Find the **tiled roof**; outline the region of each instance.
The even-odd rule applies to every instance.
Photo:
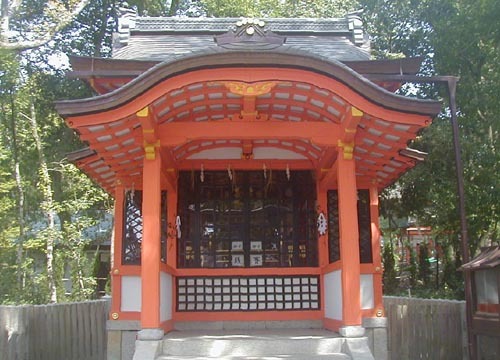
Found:
[[[467,271],[477,270],[482,269],[489,269],[494,268],[500,266],[500,246],[493,246],[489,247],[481,248],[481,253],[469,262],[461,266],[460,270]]]
[[[178,36],[164,35],[151,36],[147,35],[134,36],[130,38],[128,45],[115,51],[113,58],[118,59],[156,61],[168,61],[203,50],[217,50],[218,48],[214,43],[213,37],[208,35],[189,35],[187,34]],[[318,55],[330,59],[335,59],[341,61],[368,60],[369,56],[366,51],[358,47],[352,45],[351,41],[345,37],[325,37],[303,36],[288,38],[284,48],[300,49],[311,53],[311,55]]]
[[[137,17],[131,31],[136,32],[173,32],[184,33],[188,32],[217,33],[222,33],[227,31],[238,22],[241,18],[193,18],[171,17]],[[343,34],[350,33],[349,26],[349,18],[327,18],[323,19],[317,18],[270,18],[262,20],[271,28],[273,32],[285,34],[296,33],[306,33],[306,32]]]
[[[218,47],[213,36],[236,30],[236,24],[242,19],[232,18],[187,18],[165,17],[138,17],[131,13],[121,16],[119,23],[119,31],[115,36],[113,58],[119,59],[155,61],[166,61],[181,57],[195,51]],[[264,32],[271,31],[286,38],[286,47],[303,49],[313,54],[336,60],[347,61],[370,60],[369,42],[367,36],[363,33],[361,20],[355,16],[348,16],[340,19],[295,19],[273,18],[263,20]]]

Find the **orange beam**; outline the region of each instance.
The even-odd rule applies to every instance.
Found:
[[[245,160],[185,160],[179,163],[178,169],[179,171],[186,170],[200,170],[202,165],[203,165],[206,170],[227,170],[229,164],[233,170],[262,170],[264,163],[267,168],[275,170],[285,170],[288,166],[290,170],[308,170],[316,168],[315,163],[309,160],[283,160],[265,159],[263,160],[255,160],[251,161]]]
[[[342,275],[343,319],[344,326],[361,326],[360,280],[359,236],[358,227],[357,204],[357,193],[355,171],[355,161],[344,156],[340,155],[337,160],[337,166],[339,218],[340,246],[340,251],[342,262]]]
[[[350,106],[346,113],[341,126],[343,130],[344,134],[342,141],[345,143],[349,143],[354,141],[354,137],[355,137],[358,125],[363,116],[363,112],[356,108],[352,106]]]
[[[317,275],[321,274],[321,269],[314,267],[301,267],[299,268],[224,268],[216,269],[212,268],[196,269],[191,269],[185,268],[177,270],[175,275],[178,276],[248,276],[269,275],[271,271],[273,275]]]
[[[320,180],[319,187],[326,190],[333,188],[337,180],[338,166],[337,164],[338,160],[328,169],[324,169],[326,170],[322,176],[322,179]],[[340,154],[339,156],[340,158],[344,155]]]
[[[142,128],[143,138],[144,142],[151,144],[155,143],[158,139],[158,126],[154,118],[154,113],[149,110],[149,107],[145,107],[136,113],[138,119],[140,120]]]
[[[142,295],[141,328],[160,328],[160,265],[161,261],[160,250],[160,244],[161,192],[160,181],[161,183],[161,157],[158,149],[154,149],[155,155],[154,159],[144,159],[143,176],[143,234],[141,260]]]
[[[319,161],[319,167],[322,169],[327,169],[331,168],[334,164],[337,154],[337,149],[333,147],[329,147],[331,148],[326,148],[324,152]]]
[[[173,315],[174,321],[276,321],[299,320],[319,320],[323,318],[323,312],[320,310],[294,311],[283,311],[246,311],[198,312],[174,312]]]
[[[333,123],[317,122],[286,122],[269,120],[256,122],[221,120],[195,123],[190,126],[185,123],[177,122],[165,123],[160,126],[160,134],[159,138],[162,146],[168,146],[172,147],[181,145],[190,140],[213,139],[211,140],[226,139],[252,140],[255,139],[275,139],[278,137],[283,140],[288,139],[307,139],[320,146],[336,146],[339,136],[339,126]]]

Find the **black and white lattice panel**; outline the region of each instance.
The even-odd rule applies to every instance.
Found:
[[[270,277],[261,276],[257,277],[177,277],[177,311],[181,312],[186,311],[282,311],[305,310],[320,310],[320,300],[319,276],[288,276]]]

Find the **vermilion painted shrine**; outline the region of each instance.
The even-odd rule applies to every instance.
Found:
[[[88,147],[70,155],[70,159],[115,198],[114,254],[112,268],[112,320],[117,322],[134,320],[140,330],[156,330],[159,338],[182,322],[313,321],[344,336],[364,336],[364,324],[375,318],[383,318],[378,193],[424,158],[424,154],[406,147],[440,110],[440,103],[395,95],[396,85],[370,82],[369,75],[417,73],[420,59],[371,60],[369,42],[356,15],[340,19],[269,19],[265,20],[150,18],[129,14],[122,16],[111,59],[72,57],[73,76],[87,81],[98,94],[92,98],[58,102],[57,109]]]

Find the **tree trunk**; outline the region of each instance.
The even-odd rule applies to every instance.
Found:
[[[179,0],[172,0],[170,6],[168,13],[168,16],[175,16],[176,13],[179,8],[180,2]]]
[[[24,203],[25,198],[24,189],[22,183],[22,178],[20,170],[19,151],[17,140],[18,137],[16,123],[14,98],[11,96],[10,103],[10,109],[6,108],[4,103],[2,103],[2,114],[4,114],[4,121],[3,125],[6,130],[3,134],[5,143],[11,151],[12,156],[11,160],[12,172],[16,185],[17,195],[16,193],[17,221],[19,227],[18,240],[16,246],[16,272],[17,288],[21,293],[24,288],[24,273],[22,265],[23,263],[23,246],[25,235],[25,221],[24,212],[25,214]],[[7,114],[9,114],[10,122],[7,118]]]
[[[0,7],[1,15],[1,25],[0,29],[2,36],[3,36],[8,33],[9,27],[9,1],[7,0],[1,0],[1,9]]]
[[[57,293],[54,270],[54,254],[55,232],[55,216],[53,195],[51,181],[45,156],[43,145],[39,134],[35,107],[33,102],[30,103],[30,114],[29,118],[35,143],[39,158],[40,184],[43,199],[41,207],[47,219],[48,227],[48,235],[46,241],[46,268],[50,299],[51,303],[57,303]]]

